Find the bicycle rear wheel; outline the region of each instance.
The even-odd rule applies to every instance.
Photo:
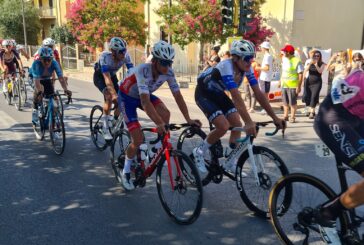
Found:
[[[53,113],[52,120],[49,120],[49,127],[50,137],[52,144],[54,152],[58,155],[60,155],[64,152],[66,141],[65,129],[64,127],[63,118],[60,112],[57,108],[53,108]]]
[[[120,130],[119,130],[117,134],[113,137],[113,139],[112,143],[110,147],[110,162],[112,166],[115,176],[116,180],[120,183],[121,183],[121,176],[124,165],[125,159],[125,152],[127,148],[130,143],[130,136],[128,131],[124,129]]]
[[[91,138],[98,150],[102,151],[106,149],[107,147],[107,143],[104,138],[102,134],[103,122],[102,123],[103,110],[101,106],[97,105],[96,105],[92,108],[90,116],[90,126]]]
[[[21,101],[22,106],[23,104],[24,106],[27,100],[27,90],[25,82],[23,78],[19,78],[19,86],[20,84],[19,88]]]
[[[254,212],[258,217],[269,218],[269,213],[268,204],[269,194],[275,182],[279,180],[283,176],[287,175],[289,172],[283,160],[273,151],[265,147],[253,145],[253,152],[259,180],[259,185],[257,185],[257,181],[255,177],[252,161],[250,161],[249,155],[247,149],[241,156],[237,164],[236,175],[236,182],[238,190],[243,201],[250,210]],[[287,188],[285,194],[283,201],[283,205],[289,205],[291,199],[292,193],[290,188]],[[242,176],[246,174],[248,176]]]
[[[270,194],[269,201],[269,209],[272,223],[277,234],[282,241],[286,244],[328,244],[322,238],[319,229],[319,225],[315,221],[313,215],[314,210],[321,205],[337,196],[333,190],[326,184],[320,180],[310,175],[298,173],[294,173],[281,178],[274,186]],[[339,234],[347,234],[348,228],[348,218],[346,214],[342,212],[337,222],[337,227],[339,229]],[[283,200],[286,188],[291,188],[293,193],[292,197],[292,201],[288,206],[283,204],[282,198]]]
[[[21,109],[21,103],[20,90],[20,86],[18,80],[16,83],[15,81],[13,82],[12,91],[13,101],[15,106],[18,111],[22,110]]]
[[[163,207],[167,213],[176,223],[184,225],[193,224],[199,216],[202,208],[203,196],[202,184],[196,166],[186,154],[178,150],[169,150],[170,160],[171,158],[170,165],[166,162],[166,157],[164,154],[158,164],[156,179],[158,194]],[[183,170],[181,169],[181,165],[184,165]]]

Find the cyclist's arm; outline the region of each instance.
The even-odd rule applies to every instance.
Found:
[[[35,78],[35,82],[34,82],[36,90],[39,92],[40,91],[42,91],[42,87],[40,81],[42,80],[39,78]]]
[[[15,53],[16,60],[18,61],[19,65],[19,70],[22,71],[23,69],[23,65],[19,55],[15,50],[14,54]]]
[[[140,94],[140,98],[142,106],[144,110],[151,120],[158,126],[163,125],[164,123],[164,122],[155,109],[155,108],[150,100],[150,95],[148,94]]]
[[[105,81],[106,86],[108,90],[112,95],[116,95],[116,91],[115,91],[113,83],[111,79],[110,73],[108,72],[104,72],[106,73],[102,73]]]
[[[187,106],[183,97],[180,91],[175,91],[177,92],[172,93],[177,104],[186,121],[188,122],[192,121],[191,120]]]
[[[22,48],[20,51],[23,56],[24,56],[28,61],[30,57],[29,56],[27,53],[28,52],[25,52]]]
[[[54,64],[54,70],[56,73],[60,83],[64,91],[68,90],[67,88],[67,84],[63,76],[63,74],[61,68],[58,63],[57,61],[53,60],[52,63],[53,66]]]

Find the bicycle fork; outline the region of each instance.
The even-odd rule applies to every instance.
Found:
[[[249,158],[249,161],[248,161],[251,165],[256,183],[256,186],[260,186],[261,185],[258,173],[258,167],[263,173],[264,171],[264,167],[262,163],[262,159],[260,155],[258,153],[257,158],[254,156],[253,150],[253,146],[250,141],[248,141],[247,146]]]

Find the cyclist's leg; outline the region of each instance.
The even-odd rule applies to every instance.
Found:
[[[115,75],[111,77],[112,83],[113,81],[114,88],[117,94],[118,94],[119,88],[118,83],[118,79],[116,75]],[[116,121],[120,113],[119,106],[116,105],[114,113],[114,118]]]
[[[170,120],[170,112],[163,102],[156,96],[151,94],[150,97],[150,99],[156,111],[162,119],[165,124],[168,124]]]

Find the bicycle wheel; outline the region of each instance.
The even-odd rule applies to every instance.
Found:
[[[107,143],[104,138],[102,134],[103,122],[102,123],[103,110],[101,106],[97,105],[96,105],[92,108],[90,116],[90,126],[91,138],[98,150],[102,151],[106,149],[107,145]]]
[[[24,105],[25,105],[25,104],[27,100],[27,90],[25,82],[23,78],[19,78],[19,92],[21,100],[21,104]]]
[[[285,244],[328,244],[322,238],[318,226],[315,222],[312,213],[315,208],[324,203],[331,200],[337,196],[333,190],[326,184],[320,180],[310,175],[298,173],[290,174],[280,179],[273,188],[269,198],[269,206],[271,219],[276,233]],[[346,234],[348,230],[348,218],[346,214],[342,212],[337,222],[337,227],[339,230],[339,234]],[[293,192],[291,205],[286,206],[282,204],[282,199],[286,188],[291,188]]]
[[[127,148],[130,143],[130,136],[128,131],[124,129],[122,129],[117,132],[117,133],[113,138],[112,145],[111,143],[110,150],[110,162],[112,166],[115,176],[116,180],[120,183],[121,183],[121,175],[123,168],[125,160],[125,152]]]
[[[194,161],[194,157],[192,152],[194,148],[195,148],[201,145],[203,141],[206,137],[206,134],[199,128],[193,127],[189,127],[182,131],[181,135],[179,137],[177,144],[177,149],[185,153]],[[208,172],[206,173],[199,173],[202,180],[202,182],[203,186],[207,185],[211,180],[212,179],[208,177]],[[211,161],[211,153],[207,151],[204,156],[206,163],[207,168],[208,170],[208,165]]]
[[[268,200],[270,192],[275,182],[283,176],[287,175],[289,172],[284,162],[278,155],[268,148],[260,146],[253,146],[253,152],[259,180],[259,185],[257,185],[252,163],[249,158],[248,149],[241,156],[237,164],[236,175],[237,177],[236,182],[238,190],[243,201],[250,210],[254,212],[258,217],[269,218]],[[289,204],[292,194],[290,189],[287,189],[285,197],[283,200],[283,204]],[[244,172],[247,176],[243,177]]]
[[[54,96],[54,100],[55,104],[62,116],[63,118],[64,112],[63,102],[58,90],[57,90],[55,95]]]
[[[60,112],[57,108],[53,108],[53,116],[50,118],[53,120],[49,120],[49,127],[50,137],[52,144],[54,152],[58,155],[60,155],[64,152],[66,141],[65,129],[64,127],[63,118]]]
[[[196,166],[186,154],[178,150],[169,150],[170,158],[171,156],[170,167],[166,162],[166,157],[164,154],[158,164],[156,176],[156,181],[158,193],[161,202],[164,209],[167,213],[176,223],[184,225],[192,224],[199,216],[202,208],[203,198],[202,184]],[[183,164],[184,170],[180,169]],[[181,172],[188,171],[188,174]],[[188,180],[184,176],[188,175]],[[171,176],[169,170],[170,168]]]
[[[39,140],[43,140],[44,138],[46,128],[45,121],[43,117],[39,117],[38,119],[38,123],[34,124],[33,125],[33,130],[37,139]],[[43,110],[44,107],[42,106],[38,108],[40,109],[38,110]],[[42,114],[45,115],[45,114],[46,113]]]
[[[21,109],[21,105],[20,88],[19,83],[18,81],[14,81],[13,83],[12,90],[13,101],[15,106],[18,111],[22,110]]]

